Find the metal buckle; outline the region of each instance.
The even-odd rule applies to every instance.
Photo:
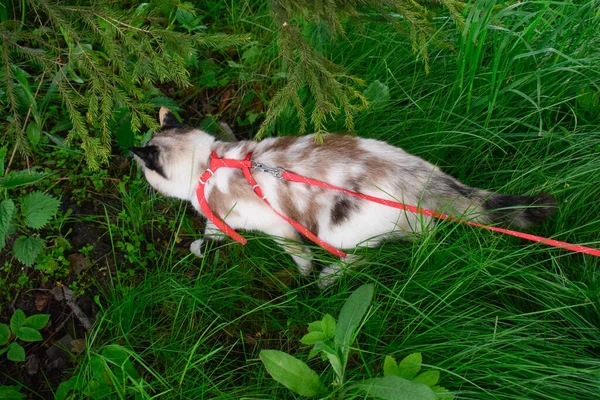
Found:
[[[282,174],[286,171],[282,168],[278,167],[267,167],[259,163],[253,161],[251,169],[253,170],[257,170],[261,172],[265,172],[270,174],[279,179],[282,179]]]

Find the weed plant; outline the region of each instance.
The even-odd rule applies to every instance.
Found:
[[[387,355],[399,360],[413,353],[423,353],[424,367],[442,372],[440,384],[461,399],[596,399],[600,390],[600,272],[598,259],[450,223],[439,223],[433,231],[410,242],[391,242],[379,248],[356,250],[369,261],[322,292],[316,286],[314,277],[291,279],[283,270],[294,271],[293,262],[265,236],[249,234],[246,248],[229,242],[213,244],[201,260],[180,250],[179,241],[192,239],[194,227],[184,205],[149,194],[136,183],[122,186],[122,210],[108,209],[103,223],[118,254],[118,238],[135,232],[131,259],[117,260],[97,298],[101,310],[73,376],[56,395],[89,399],[96,381],[104,398],[227,399],[292,399],[298,397],[270,377],[258,357],[260,350],[277,349],[296,356],[321,373],[321,382],[334,383],[335,371],[319,359],[307,360],[310,348],[300,343],[308,324],[328,314],[337,315],[351,292],[367,282],[373,285],[375,294],[348,359],[345,380],[351,382],[380,376]],[[324,44],[323,51],[334,62],[367,82],[364,95],[372,101],[370,108],[354,116],[356,134],[385,140],[431,161],[469,185],[510,194],[550,193],[558,199],[558,211],[543,225],[533,229],[536,234],[600,248],[600,112],[599,1],[532,1],[512,4],[483,0],[472,2],[464,16],[466,23],[461,33],[447,37],[456,48],[430,52],[429,75],[411,54],[410,42],[387,21],[366,21],[361,29],[346,29],[344,39]],[[251,32],[256,50],[269,52],[273,44],[261,41],[269,27],[267,9],[243,4],[227,6],[228,15],[212,15],[230,22],[235,33]],[[141,237],[140,221],[157,221],[166,210],[175,216],[167,246],[158,246],[152,236]],[[280,133],[294,134],[302,122],[291,112],[275,125]],[[259,95],[256,74],[237,88],[240,95]],[[317,265],[325,265],[333,259],[314,248]],[[248,69],[264,67],[263,60],[247,56]],[[344,130],[344,121],[333,121],[329,130]],[[148,243],[154,245],[152,258],[143,256]],[[124,217],[116,225],[112,214],[122,211]],[[437,18],[438,29],[452,21]],[[342,392],[328,384],[333,396]]]

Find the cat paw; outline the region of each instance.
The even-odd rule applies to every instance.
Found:
[[[191,243],[190,247],[189,248],[191,253],[192,253],[198,257],[202,258],[204,255],[202,249],[202,245],[204,241],[202,238]]]
[[[313,266],[311,260],[307,260],[307,259],[296,256],[293,255],[292,257],[297,266],[298,270],[302,276],[309,276],[313,269]]]
[[[316,285],[321,289],[325,289],[337,280],[341,275],[343,271],[340,265],[332,264],[322,269],[319,275],[319,279]]]

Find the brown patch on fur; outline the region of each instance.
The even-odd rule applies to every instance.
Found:
[[[315,201],[311,200],[309,201],[308,208],[304,213],[300,213],[297,207],[289,189],[289,185],[283,185],[279,186],[278,195],[282,213],[291,219],[299,222],[303,225],[310,231],[316,235],[318,235],[318,231],[319,229],[317,217],[318,207]]]
[[[245,142],[237,142],[233,143],[229,142],[219,142],[214,145],[213,150],[221,157],[227,158],[226,154],[232,152],[239,152],[240,156],[235,158],[241,158],[245,157],[247,153],[251,152],[256,146],[256,142],[243,141]]]
[[[265,203],[253,192],[251,187],[243,176],[242,172],[238,171],[233,176],[229,183],[229,192],[226,194],[219,190],[216,186],[212,188],[207,198],[208,203],[212,211],[222,219],[229,215],[239,215],[235,208],[236,203],[240,201],[248,201],[263,205],[267,207]]]
[[[288,150],[292,146],[296,143],[300,137],[285,136],[283,137],[279,137],[275,140],[274,140],[262,149],[263,152],[273,151],[274,152],[280,152],[280,151],[284,152]]]
[[[241,153],[245,156],[252,151],[256,147],[256,143],[252,143],[244,142],[241,146]]]
[[[316,175],[310,176],[317,179],[323,176],[318,172],[324,172],[332,168],[333,165],[347,164],[361,162],[365,155],[363,151],[359,148],[359,143],[355,137],[338,135],[324,135],[322,144],[312,143],[308,146],[303,146],[301,150],[290,149],[295,161],[301,164],[309,163],[319,168],[313,168]],[[293,165],[289,167],[293,170],[299,167]],[[280,157],[286,157],[283,153]]]
[[[222,219],[226,217],[228,214],[235,215],[237,214],[234,207],[232,210],[233,203],[234,204],[231,200],[232,196],[226,195],[215,186],[210,192],[207,201],[212,212],[218,216]]]
[[[365,154],[364,150],[360,148],[358,138],[353,136],[339,135],[325,135],[323,138],[323,143],[314,147],[319,151],[324,151],[332,156],[341,156],[348,160],[359,160],[364,158]]]
[[[384,160],[371,157],[364,158],[365,172],[366,180],[371,183],[374,183],[379,181],[384,180],[390,176],[396,168],[396,166],[392,165]]]
[[[316,179],[322,178],[317,171],[327,171],[332,164],[346,163],[350,164],[355,163],[362,164],[367,175],[353,176],[348,176],[347,185],[341,185],[359,192],[363,184],[371,185],[380,181],[393,172],[387,162],[372,156],[361,148],[359,138],[351,136],[337,135],[324,135],[322,144],[315,143],[308,146],[297,147],[299,151],[295,151],[294,146],[299,146],[299,140],[307,140],[300,137],[280,137],[260,147],[260,154],[271,153],[273,167],[282,167],[292,171],[296,168],[289,163],[298,163],[309,162],[319,166],[315,171],[316,176],[310,176]],[[294,195],[294,186],[299,184],[281,180],[277,187],[277,191],[281,212],[288,217],[299,222],[312,232],[318,235],[319,227],[318,219],[319,205],[316,200],[325,189],[313,187],[307,199],[308,203],[303,213],[297,207],[298,200]],[[215,190],[216,197],[213,203],[212,192],[208,204],[213,207],[216,214],[222,217],[232,210],[236,201],[241,199],[262,202],[252,190],[241,173],[236,173],[229,184],[230,189],[227,195]],[[339,196],[331,205],[331,223],[336,224],[343,224],[359,206],[354,200]],[[218,143],[213,149],[223,156],[234,151],[242,156],[256,148],[256,142],[240,142],[238,143]]]
[[[342,196],[337,196],[331,209],[331,223],[334,225],[339,225],[345,222],[349,218],[350,214],[357,210],[358,206],[355,199],[344,195]]]
[[[286,155],[282,154],[279,154],[274,157],[274,165],[271,167],[277,167],[286,166],[288,169],[287,160],[288,162]]]

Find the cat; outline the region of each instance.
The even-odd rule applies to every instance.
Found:
[[[222,142],[207,133],[180,123],[169,109],[161,108],[159,115],[161,129],[142,147],[130,148],[150,186],[164,195],[190,201],[196,210],[202,214],[195,191],[199,178],[207,168],[212,150],[221,158],[244,159],[250,152],[252,160],[266,166],[277,167],[354,191],[443,212],[484,224],[497,223],[519,227],[526,227],[544,221],[554,210],[557,204],[552,196],[544,194],[534,196],[504,195],[467,186],[420,158],[382,141],[345,135],[325,134],[321,144],[316,143],[314,135],[269,138],[259,141]],[[299,183],[288,182],[266,172],[252,171],[253,176],[274,208],[302,224],[324,241],[338,248],[351,249],[361,246],[373,247],[390,238],[409,238],[432,227],[431,218],[349,196],[340,192]],[[298,231],[278,215],[256,194],[239,169],[219,168],[205,185],[206,198],[211,210],[233,228],[263,232],[272,236],[292,257],[302,275],[309,275],[312,270],[310,250],[303,244]],[[318,285],[326,288],[346,269],[358,261],[355,256],[348,257],[322,269]],[[219,240],[225,236],[209,219],[202,238],[193,242],[189,249],[198,256],[202,256],[202,245],[205,239]]]

